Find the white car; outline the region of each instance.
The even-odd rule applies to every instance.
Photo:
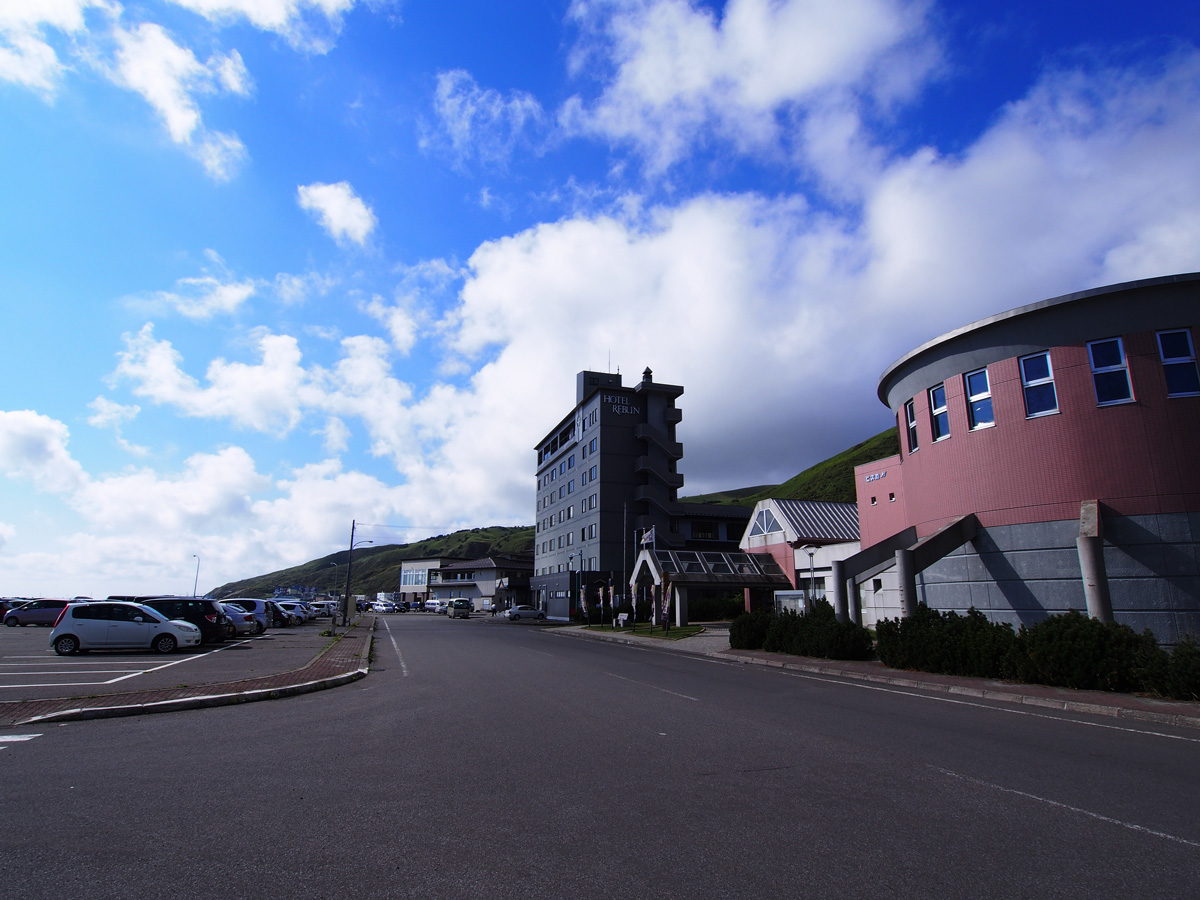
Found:
[[[510,621],[520,621],[522,618],[536,620],[541,620],[545,619],[545,613],[537,608],[526,605],[519,605],[509,609],[506,615]]]
[[[168,620],[150,607],[138,603],[118,601],[74,603],[66,608],[51,632],[49,643],[56,653],[63,656],[90,650],[151,649],[160,653],[170,653],[181,647],[199,646],[202,634],[197,626],[181,620]]]

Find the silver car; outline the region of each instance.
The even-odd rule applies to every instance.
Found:
[[[90,650],[151,649],[160,653],[170,653],[181,647],[199,646],[202,634],[197,626],[181,620],[168,620],[150,607],[138,603],[118,601],[71,603],[51,633],[49,643],[56,653],[63,656]]]
[[[227,633],[230,638],[240,635],[261,633],[262,628],[254,615],[246,610],[240,605],[228,602],[222,602],[221,605],[227,619]]]
[[[507,616],[510,621],[518,621],[522,619],[542,620],[545,619],[545,613],[537,608],[526,605],[519,605],[508,610]]]
[[[32,625],[53,626],[64,609],[74,601],[62,599],[36,599],[23,604],[8,611],[3,618],[4,626],[15,627],[21,625]]]

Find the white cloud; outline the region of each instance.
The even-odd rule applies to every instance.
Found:
[[[544,128],[544,113],[538,101],[527,92],[513,91],[506,97],[496,90],[481,88],[467,71],[452,70],[439,73],[434,99],[434,110],[438,120],[438,131],[422,136],[421,145],[428,149],[445,149],[460,166],[475,160],[486,166],[504,166],[518,147],[527,146],[538,140]]]
[[[67,450],[69,431],[63,423],[29,410],[0,411],[0,471],[10,477],[24,477],[32,481],[39,489],[53,493],[67,493],[78,489],[87,482],[87,476],[79,464]]]
[[[134,393],[158,404],[168,405],[191,417],[231,420],[240,426],[267,433],[286,434],[298,423],[314,392],[308,375],[301,365],[301,354],[296,340],[289,336],[265,334],[257,342],[262,362],[254,365],[218,359],[209,364],[206,374],[207,388],[182,370],[180,356],[169,342],[155,339],[152,324],[147,324],[135,335],[124,335],[126,349],[119,354],[114,381],[132,380]]]
[[[160,292],[154,296],[160,302],[174,309],[186,317],[198,320],[208,319],[219,313],[226,314],[233,313],[248,299],[256,294],[257,286],[253,279],[237,282],[223,282],[212,276],[180,278],[176,284],[177,292]]]
[[[378,223],[373,210],[359,198],[349,183],[344,181],[332,184],[318,182],[297,187],[297,201],[302,209],[314,214],[323,228],[339,243],[348,240],[363,246]]]
[[[138,456],[148,455],[148,448],[130,443],[122,436],[122,424],[131,421],[141,412],[137,405],[121,405],[103,396],[99,396],[89,403],[89,408],[93,410],[93,414],[87,420],[90,425],[100,429],[111,428],[118,444],[126,451]]]
[[[177,4],[193,11],[215,22],[226,22],[244,18],[256,28],[280,34],[293,46],[313,53],[323,53],[331,49],[341,28],[343,15],[355,6],[355,0],[172,0]]]
[[[280,273],[276,276],[274,285],[276,294],[282,302],[289,305],[302,303],[312,296],[323,296],[329,293],[338,282],[335,278],[312,272],[301,275],[296,275],[288,273]]]
[[[8,523],[0,522],[0,550],[3,550],[5,546],[17,533],[15,527]]]
[[[8,0],[0,5],[0,80],[9,81],[49,96],[54,92],[64,67],[46,33],[50,30],[73,36],[86,30],[85,12],[90,9],[98,9],[115,16],[120,7],[105,0]]]
[[[721,17],[689,0],[574,0],[570,15],[582,27],[583,37],[573,56],[576,73],[597,71],[605,86],[594,104],[578,99],[565,105],[559,117],[564,127],[635,145],[653,172],[670,166],[712,135],[743,153],[771,151],[784,140],[779,113],[788,108],[818,105],[830,95],[851,91],[886,104],[911,93],[938,59],[926,32],[926,2],[914,0],[730,0]]]
[[[189,148],[215,180],[224,181],[232,177],[246,157],[245,147],[236,135],[209,131],[203,126],[195,95],[223,90],[244,96],[251,91],[250,78],[236,50],[227,55],[214,55],[202,65],[191,50],[176,43],[161,25],[142,23],[131,30],[116,28],[113,33],[118,45],[113,76],[114,81],[142,95],[158,114],[174,142]]]

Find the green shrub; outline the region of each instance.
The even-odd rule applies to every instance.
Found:
[[[821,600],[815,603],[812,611],[802,616],[788,610],[778,616],[771,616],[763,642],[763,650],[824,659],[871,659],[874,655],[873,643],[869,631],[853,622],[838,623],[834,609],[828,602]]]
[[[972,607],[964,617],[954,612],[941,613],[921,603],[912,616],[896,620],[881,620],[876,626],[878,656],[887,666],[955,675],[992,678],[1011,677],[1016,668],[1017,636],[1007,624],[991,622],[980,612]]]
[[[761,610],[751,613],[744,613],[733,620],[730,627],[730,645],[732,649],[738,649],[757,650],[762,649],[771,621],[774,617],[770,610]]]
[[[1100,622],[1072,609],[1063,615],[1050,617],[1032,626],[1022,628],[1018,636],[1020,647],[1016,674],[1021,681],[1080,689],[1112,691],[1154,690],[1156,685],[1147,682],[1147,675],[1153,673],[1157,642],[1149,631],[1139,635],[1127,625]]]
[[[1170,655],[1163,684],[1162,693],[1175,699],[1186,700],[1200,700],[1200,645],[1193,637],[1188,636],[1175,646]]]

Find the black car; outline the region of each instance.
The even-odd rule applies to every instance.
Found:
[[[170,619],[188,621],[201,629],[201,643],[219,643],[224,641],[227,634],[226,617],[218,601],[199,597],[160,596],[152,597],[122,597],[108,597],[108,599],[130,600],[145,604]]]

